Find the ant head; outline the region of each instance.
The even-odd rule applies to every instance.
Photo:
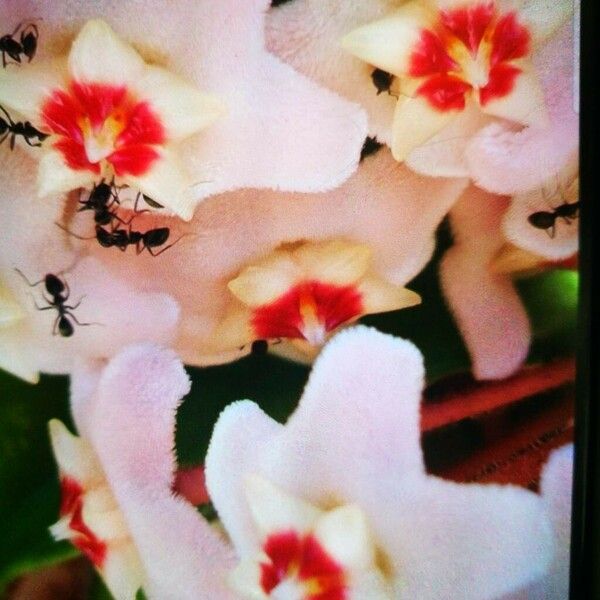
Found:
[[[58,276],[51,274],[46,274],[44,280],[45,286],[47,291],[50,295],[55,297],[60,295],[64,291],[65,287],[64,283]]]
[[[259,339],[252,342],[251,349],[251,355],[265,355],[268,350],[268,344],[267,340]]]
[[[28,58],[29,62],[34,58],[37,50],[37,43],[39,35],[36,24],[30,23],[21,31],[20,40],[23,52]]]
[[[73,325],[70,322],[65,316],[61,316],[58,322],[58,331],[62,337],[69,337],[73,335],[74,331]]]
[[[94,206],[104,206],[108,201],[111,195],[111,186],[104,182],[102,182],[99,184],[94,186],[89,196],[88,202]]]

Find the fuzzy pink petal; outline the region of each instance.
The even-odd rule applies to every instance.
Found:
[[[424,600],[437,600],[441,598],[459,598],[463,600],[475,600],[483,598],[495,598],[540,578],[551,561],[553,549],[552,533],[540,499],[530,492],[514,486],[456,484],[429,476],[425,481],[405,479],[403,487],[397,486],[387,497],[390,507],[384,510],[374,511],[375,503],[367,509],[375,534],[386,542],[399,576],[403,597]]]
[[[31,15],[43,18],[41,32],[44,48],[65,48],[57,40],[63,39],[66,31],[76,32],[87,19],[99,17],[107,21],[123,39],[133,43],[144,52],[201,89],[222,99],[228,112],[207,129],[182,144],[183,154],[193,182],[198,184],[194,189],[197,200],[216,193],[244,187],[260,187],[304,191],[317,191],[332,188],[344,181],[355,169],[366,133],[366,117],[359,107],[322,88],[296,72],[267,52],[264,46],[264,16],[269,0],[249,0],[240,5],[239,1],[183,0],[175,6],[158,0],[134,0],[127,2],[112,0],[90,3],[63,1],[50,3],[38,0],[25,3],[11,2],[7,12],[15,23]]]
[[[530,328],[526,312],[510,279],[506,275],[493,274],[490,269],[490,262],[503,245],[504,239],[501,230],[501,218],[508,205],[507,199],[489,194],[471,186],[454,207],[450,215],[456,244],[447,251],[442,261],[440,274],[443,292],[459,327],[471,356],[473,373],[477,379],[502,379],[512,374],[521,366],[527,355],[530,338]]]
[[[535,56],[535,66],[543,85],[550,119],[550,126],[544,128],[533,126],[520,130],[511,126],[497,123],[488,126],[480,131],[470,144],[466,154],[472,176],[478,185],[496,193],[512,194],[540,187],[546,179],[556,176],[566,163],[576,157],[578,149],[578,134],[579,126],[578,115],[575,111],[574,89],[573,23],[570,19]]]
[[[33,271],[56,272],[71,265],[74,259],[74,255],[62,233],[55,223],[62,218],[62,206],[59,196],[47,197],[42,200],[37,197],[35,176],[36,162],[18,146],[12,153],[6,141],[0,148],[0,161],[2,165],[0,176],[0,220],[3,225],[3,232],[0,238],[0,269],[13,270],[16,266],[26,273]]]
[[[129,254],[99,247],[95,241],[87,242],[89,249],[119,277],[133,281],[146,291],[165,290],[174,295],[182,307],[182,320],[178,348],[187,363],[204,364],[217,360],[203,345],[224,315],[232,296],[226,285],[248,264],[269,253],[281,243],[304,239],[315,241],[339,238],[368,245],[373,249],[374,268],[396,285],[406,285],[425,265],[433,253],[436,228],[466,185],[466,180],[423,177],[396,163],[387,149],[382,148],[376,155],[366,158],[355,175],[336,190],[319,194],[288,194],[269,191],[247,190],[208,199],[198,207],[189,226],[175,219],[161,219],[161,223],[172,228],[172,240],[187,234],[169,250],[155,258],[144,253],[132,260]],[[81,212],[80,218],[69,225],[71,229],[83,235],[92,234],[90,216]],[[156,224],[158,217],[142,215],[135,220],[141,231]],[[231,355],[220,360],[232,360]]]
[[[270,10],[267,19],[267,45],[276,55],[302,73],[364,107],[369,117],[369,134],[375,136],[383,143],[390,144],[392,120],[397,99],[385,93],[377,95],[377,90],[371,80],[372,67],[343,49],[340,40],[353,29],[383,17],[391,10],[397,8],[398,3],[394,0],[371,0],[367,2],[360,2],[329,0],[295,0]]]
[[[284,427],[267,416],[255,403],[248,401],[239,401],[228,406],[221,414],[214,428],[205,463],[206,484],[209,495],[227,532],[240,556],[253,556],[258,539],[250,510],[246,502],[244,482],[245,475],[251,473],[255,468],[263,452],[270,447]]]
[[[174,445],[175,414],[182,397],[190,390],[190,381],[175,354],[150,345],[129,347],[111,361],[102,375],[97,392],[89,407],[88,430],[108,480],[125,518],[147,574],[147,592],[153,598],[198,598],[199,593],[216,598],[233,598],[226,588],[224,574],[233,564],[233,557],[228,547],[200,516],[193,506],[171,492],[175,469]]]

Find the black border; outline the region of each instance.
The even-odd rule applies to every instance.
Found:
[[[598,86],[595,68],[600,56],[598,41],[598,0],[583,0],[581,4],[581,37],[580,136],[580,237],[579,270],[580,274],[577,373],[577,405],[575,429],[575,447],[570,584],[570,596],[571,600],[588,599],[600,599],[600,520],[597,508],[600,504],[600,369],[598,348],[599,344],[600,308],[593,303],[598,282],[592,277],[594,214],[600,214],[594,207],[599,202],[598,185],[594,186],[594,169],[599,170],[600,129],[593,113],[600,109]]]

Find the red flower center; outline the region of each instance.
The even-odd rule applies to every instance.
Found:
[[[362,296],[355,286],[342,286],[316,281],[308,281],[295,286],[282,296],[271,303],[255,309],[252,319],[252,326],[258,339],[275,339],[279,338],[304,339],[315,344],[321,344],[325,341],[324,336],[342,324],[361,315],[363,311]]]
[[[108,169],[118,176],[128,175],[139,176],[147,172],[159,155],[155,146],[165,143],[166,137],[161,122],[148,103],[136,101],[125,87],[102,84],[72,82],[67,91],[55,90],[43,105],[41,111],[43,127],[58,138],[53,145],[62,155],[67,165],[74,170],[88,170],[98,175]]]
[[[296,531],[286,531],[269,536],[265,542],[263,548],[264,553],[268,556],[269,562],[261,563],[261,579],[260,584],[264,592],[269,594],[284,581],[296,581],[299,588],[305,592],[304,600],[347,600],[345,580],[343,568],[332,559],[321,546],[314,536],[308,535],[301,537]]]
[[[69,527],[71,531],[71,543],[90,559],[96,567],[101,568],[105,560],[107,549],[106,544],[96,536],[90,528],[85,523],[82,516],[83,504],[83,489],[77,481],[67,476],[63,476],[60,481],[61,493],[61,502],[59,512],[61,517],[70,516]]]
[[[441,111],[464,110],[467,93],[477,90],[479,103],[484,106],[493,99],[503,97],[511,93],[521,69],[510,62],[526,56],[530,50],[530,35],[528,30],[520,24],[515,13],[498,14],[493,2],[483,2],[472,6],[440,12],[440,19],[435,31],[424,29],[421,33],[420,39],[410,58],[409,75],[426,79],[416,93],[427,99],[431,106]]]

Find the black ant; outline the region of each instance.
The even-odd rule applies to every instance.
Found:
[[[96,239],[101,246],[106,248],[115,247],[125,253],[128,246],[135,246],[137,255],[141,254],[145,250],[155,257],[172,247],[178,240],[172,243],[156,252],[152,250],[159,247],[166,243],[170,235],[170,229],[166,227],[155,228],[142,232],[131,230],[131,219],[127,224],[129,229],[113,227],[110,231],[99,225],[95,226],[95,235],[91,237],[82,237],[70,231],[59,223],[57,225],[75,237],[83,240]]]
[[[30,146],[35,147],[39,147],[44,140],[49,136],[41,132],[34,127],[29,121],[21,122],[14,122],[12,118],[3,106],[0,105],[0,109],[6,118],[0,117],[0,144],[6,140],[10,135],[10,149],[14,151],[16,136],[22,136],[26,143]],[[37,138],[38,142],[32,142],[33,138]]]
[[[33,59],[36,53],[38,44],[39,32],[35,23],[20,22],[11,34],[6,34],[0,38],[0,51],[2,55],[3,68],[6,68],[7,64],[6,55],[17,63],[21,63],[21,55],[26,56],[29,63]],[[19,32],[19,40],[14,39]]]
[[[269,341],[265,339],[256,339],[251,344],[251,350],[250,354],[254,356],[263,356],[268,353],[269,345]],[[274,345],[279,344],[284,340],[280,339],[275,340],[277,341],[271,342]],[[243,350],[247,347],[244,345],[240,347],[239,346],[239,350]]]
[[[54,323],[52,335],[59,333],[62,337],[69,337],[73,335],[74,331],[74,327],[70,320],[71,318],[78,326],[87,326],[96,324],[94,323],[80,323],[72,311],[78,308],[81,303],[83,298],[78,301],[74,306],[67,305],[66,303],[70,295],[70,290],[66,280],[62,279],[58,276],[50,273],[45,275],[44,278],[32,284],[23,273],[19,269],[15,269],[30,287],[35,287],[43,282],[46,292],[51,296],[51,300],[44,295],[42,296],[48,305],[40,307],[34,299],[35,308],[40,311],[51,310],[56,310],[58,314]]]
[[[87,210],[94,210],[94,220],[97,225],[109,225],[116,219],[123,222],[111,208],[115,204],[119,204],[118,195],[113,185],[107,183],[103,181],[94,186],[86,200],[79,200],[79,204],[83,205],[77,210],[80,212]]]
[[[579,201],[572,203],[564,203],[556,208],[552,211],[540,211],[530,214],[527,221],[535,228],[545,230],[551,238],[555,238],[556,226],[556,220],[561,217],[565,222],[569,224],[571,220],[577,218],[579,209]]]
[[[371,79],[373,83],[377,90],[377,96],[384,92],[386,92],[391,95],[390,89],[393,82],[394,76],[390,73],[383,70],[376,68],[371,74]]]

